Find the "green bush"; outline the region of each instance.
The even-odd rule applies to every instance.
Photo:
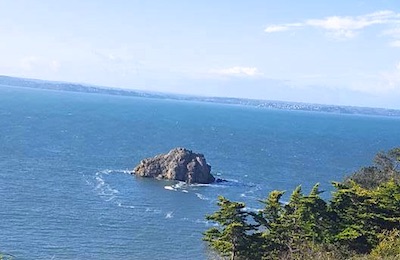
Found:
[[[379,235],[380,241],[378,245],[372,250],[371,255],[380,258],[397,257],[397,259],[400,259],[400,230],[396,229],[394,229],[390,231],[385,231]]]

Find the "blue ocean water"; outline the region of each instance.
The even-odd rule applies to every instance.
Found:
[[[318,181],[326,191],[324,197],[329,198],[330,181],[338,180],[362,166],[369,165],[374,155],[379,151],[386,150],[400,145],[400,118],[395,118],[283,111],[250,107],[79,93],[71,93],[0,86],[0,251],[14,255],[18,259],[206,259],[211,254],[201,239],[202,233],[213,224],[205,221],[205,214],[214,212],[217,195],[222,195],[234,200],[246,202],[249,208],[262,207],[256,200],[265,198],[270,191],[276,189],[290,191],[301,183],[305,193]],[[179,145],[205,154],[214,174],[231,181],[220,185],[197,185],[187,186],[170,182],[137,178],[128,174],[141,159],[166,152]]]

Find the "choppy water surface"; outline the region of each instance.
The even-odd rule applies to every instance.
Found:
[[[213,224],[206,221],[203,215],[214,212],[217,195],[223,195],[231,199],[246,202],[249,208],[262,207],[256,200],[264,198],[272,189],[291,190],[300,183],[307,192],[315,182],[320,182],[329,198],[330,180],[340,180],[345,175],[370,162],[376,152],[400,145],[400,120],[393,118],[278,111],[246,107],[76,93],[11,88],[0,86],[0,251],[9,253],[20,259],[207,259],[207,247],[201,240],[202,232]],[[141,159],[165,152],[177,146],[182,146],[204,154],[211,165],[213,173],[231,181],[221,184],[188,186],[184,184],[136,178],[128,173]]]

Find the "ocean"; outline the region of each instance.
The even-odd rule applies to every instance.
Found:
[[[288,194],[300,184],[306,194],[316,182],[321,183],[324,198],[330,199],[331,181],[339,181],[362,166],[370,165],[377,152],[400,146],[400,118],[275,110],[244,106],[68,92],[0,86],[0,252],[11,254],[17,259],[207,259],[212,254],[202,240],[202,232],[215,225],[204,218],[216,210],[216,196],[222,195],[232,200],[245,202],[250,211],[263,207],[257,200],[264,199],[272,189],[285,190]],[[184,147],[205,155],[214,175],[227,180],[227,183],[188,186],[181,183],[139,178],[128,174],[142,159],[166,152],[175,147]]]

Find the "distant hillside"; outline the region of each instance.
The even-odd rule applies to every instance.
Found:
[[[101,87],[97,86],[86,85],[74,83],[64,82],[49,81],[34,79],[21,78],[5,76],[0,76],[0,85],[22,87],[41,89],[54,90],[75,92],[94,93],[100,94],[121,95],[127,96],[150,97],[156,98],[158,97],[162,98],[162,95],[152,94],[144,92],[114,88]]]
[[[206,97],[183,95],[163,93],[157,93],[142,91],[115,88],[95,86],[64,82],[60,82],[31,79],[3,76],[0,75],[0,85],[41,89],[65,91],[103,94],[129,96],[152,98],[206,102],[214,103],[243,105],[264,108],[287,110],[309,111],[316,112],[369,115],[386,116],[400,117],[400,110],[392,109],[375,108],[348,106],[327,105],[279,101],[261,100],[238,98],[214,97]]]

